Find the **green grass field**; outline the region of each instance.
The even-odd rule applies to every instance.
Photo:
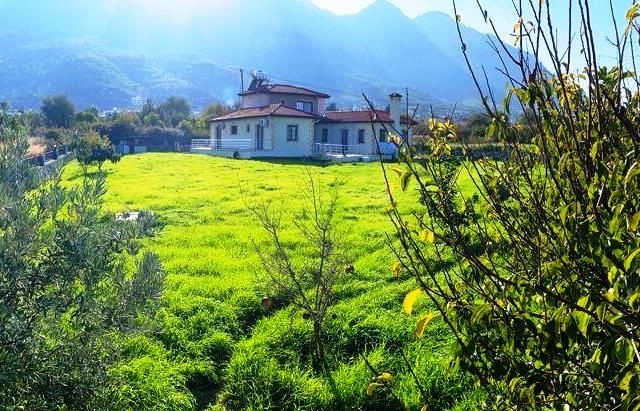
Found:
[[[413,332],[418,315],[407,317],[401,311],[403,296],[417,286],[413,278],[395,278],[390,269],[395,259],[385,240],[394,232],[385,211],[388,204],[380,164],[319,165],[282,162],[244,161],[180,154],[149,154],[124,157],[120,163],[106,167],[109,173],[106,206],[110,212],[147,209],[158,213],[167,225],[161,234],[147,243],[159,255],[168,273],[165,295],[153,329],[146,335],[133,336],[125,342],[126,359],[111,371],[117,409],[155,409],[178,410],[204,409],[301,410],[368,409],[420,409],[427,404],[431,410],[475,409],[484,397],[484,390],[474,387],[465,376],[448,372],[450,335],[441,320],[431,323],[423,340],[415,341]],[[265,236],[248,207],[263,201],[273,201],[273,208],[291,216],[304,206],[301,194],[308,171],[323,188],[336,187],[339,199],[338,230],[356,270],[337,290],[336,303],[326,327],[327,347],[331,372],[326,375],[313,374],[309,360],[311,325],[290,307],[267,311],[260,306],[264,291],[255,278],[262,268],[251,241],[264,242]],[[373,375],[360,356],[365,356],[380,371],[388,371],[396,377],[392,390],[381,389],[369,396],[364,392]],[[286,245],[302,258],[305,252],[298,232],[285,217]],[[417,209],[415,192],[400,193],[394,174],[390,176],[404,213]],[[401,355],[403,351],[417,372],[428,398],[422,398]],[[72,182],[80,178],[80,169],[72,165],[66,171],[66,179]],[[430,309],[424,301],[416,308],[418,313]]]

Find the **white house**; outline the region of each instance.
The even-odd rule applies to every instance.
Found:
[[[395,153],[395,145],[388,142],[388,131],[396,129],[411,142],[410,122],[401,116],[401,95],[396,93],[390,95],[390,111],[374,110],[350,111],[326,111],[329,95],[297,86],[270,83],[263,77],[254,76],[252,83],[247,90],[239,94],[242,99],[242,109],[210,119],[210,138],[205,140],[192,140],[192,151],[220,156],[248,158],[271,157],[319,157],[339,161],[356,161],[377,157],[379,147],[380,154],[391,156]]]

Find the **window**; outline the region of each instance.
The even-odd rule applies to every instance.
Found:
[[[323,128],[322,131],[321,142],[324,143],[328,143],[328,137],[329,131],[327,128]]]
[[[313,113],[313,103],[311,102],[298,101],[296,104],[296,109],[310,113]]]
[[[249,124],[247,124],[246,127],[246,132],[249,133],[250,133],[251,129],[251,125]]]
[[[287,141],[292,142],[298,141],[298,125],[288,125],[287,128]]]
[[[358,132],[358,144],[365,144],[365,130],[363,129],[359,129]]]
[[[385,130],[386,129],[380,129],[379,132],[379,142],[387,142],[387,134]]]
[[[236,125],[232,125],[231,128],[231,135],[237,135],[238,133],[238,126]]]

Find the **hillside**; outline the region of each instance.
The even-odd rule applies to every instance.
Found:
[[[453,19],[441,13],[429,13],[412,20],[386,0],[379,0],[356,15],[337,16],[318,8],[307,0],[266,1],[242,0],[223,6],[213,0],[193,14],[171,18],[164,14],[153,14],[137,0],[128,6],[121,2],[103,0],[91,3],[72,0],[57,2],[34,0],[26,4],[22,2],[0,2],[0,45],[3,51],[0,61],[5,70],[0,80],[0,100],[8,100],[16,107],[37,107],[43,95],[65,92],[78,106],[95,105],[102,109],[129,105],[133,96],[158,99],[174,94],[188,97],[197,109],[215,100],[232,102],[240,86],[239,68],[262,70],[276,80],[293,82],[326,91],[341,105],[361,104],[361,92],[367,92],[380,104],[385,104],[388,91],[409,88],[414,101],[425,106],[449,107],[453,102],[476,104],[477,97],[460,54]],[[465,27],[469,50],[480,65],[488,62],[492,53],[484,34]],[[490,70],[491,84],[499,91],[505,83],[495,71]]]

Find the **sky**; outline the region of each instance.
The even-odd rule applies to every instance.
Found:
[[[598,45],[598,50],[602,54],[600,63],[613,64],[615,52],[609,42],[614,34],[611,11],[608,0],[589,0],[593,28]],[[498,32],[503,38],[508,38],[512,34],[514,25],[518,21],[512,5],[512,0],[480,0],[481,5],[486,9]],[[442,11],[454,17],[452,0],[388,0],[399,8],[409,17],[413,18],[430,11]],[[491,32],[492,28],[485,22],[476,0],[457,0],[457,10],[463,24],[482,32]],[[310,0],[316,5],[337,14],[351,14],[356,13],[371,4],[375,0]],[[569,35],[566,22],[568,21],[568,0],[545,0],[549,3],[559,36],[563,39],[567,39]],[[624,20],[626,11],[632,4],[634,0],[613,0],[612,4],[620,31],[624,30],[626,24]],[[578,12],[577,0],[573,0],[574,13]]]
[[[398,7],[408,16],[413,18],[429,11],[441,11],[453,16],[454,14],[451,0],[388,0]],[[310,0],[315,4],[320,7],[336,14],[351,14],[356,13],[374,2],[374,0]],[[489,30],[478,8],[475,0],[458,0],[457,4],[458,8],[458,13],[461,15],[463,23],[484,32]],[[492,17],[497,25],[504,31],[509,27],[513,27],[515,20],[513,17],[512,8],[504,6],[506,4],[510,5],[511,1],[506,2],[503,0],[489,0],[484,2],[491,13]]]

